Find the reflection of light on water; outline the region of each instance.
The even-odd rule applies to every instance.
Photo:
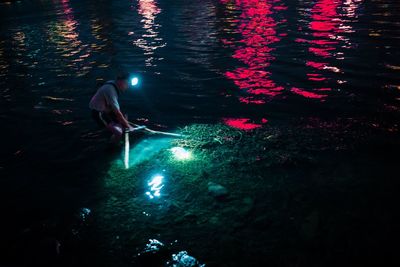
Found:
[[[299,88],[293,87],[292,87],[291,91],[306,98],[321,99],[326,97],[328,95],[323,94],[319,94],[307,91]],[[321,91],[321,89],[318,90]]]
[[[343,8],[342,8],[345,12],[346,13],[346,17],[351,18],[357,18],[356,10],[363,0],[345,0],[343,4],[344,4]]]
[[[0,40],[0,77],[3,77],[7,75],[8,73],[9,63],[8,65],[7,60],[5,60],[5,50],[4,46],[5,42],[4,40]]]
[[[312,35],[314,39],[309,41],[310,44],[309,51],[316,56],[320,58],[331,58],[336,57],[336,51],[339,44],[339,35],[342,31],[339,26],[342,21],[340,19],[337,11],[339,4],[336,0],[321,0],[315,4],[311,10],[313,20],[310,24],[310,28],[313,32]],[[307,73],[308,80],[317,83],[327,84],[330,79],[326,77],[325,72],[321,71],[329,69],[333,71],[339,70],[337,67],[329,66],[328,63],[322,63],[309,61],[306,65],[313,67],[312,73]],[[322,99],[329,96],[322,91],[329,91],[332,89],[325,86],[322,88],[315,88],[311,91],[306,90],[294,87],[291,90],[292,92],[307,98]]]
[[[105,30],[104,25],[107,25],[104,21],[99,19],[100,18],[95,18],[90,21],[90,26],[92,35],[96,40],[97,41],[91,43],[89,49],[93,51],[94,52],[102,52],[107,46],[109,41],[108,37],[108,33],[106,29]],[[105,68],[109,67],[109,64],[105,64],[104,62],[100,61],[97,62],[93,61],[91,62],[99,68]]]
[[[161,196],[160,191],[164,186],[163,183],[164,176],[158,174],[158,175],[153,176],[149,182],[148,183],[149,188],[150,186],[150,190],[146,192],[146,195],[149,196],[150,199],[152,199],[155,197],[159,197]]]
[[[240,18],[238,25],[238,33],[240,33],[242,38],[239,42],[232,43],[235,51],[232,57],[244,63],[245,67],[239,67],[231,71],[226,71],[225,76],[234,82],[236,86],[244,91],[248,94],[239,98],[240,102],[248,104],[264,104],[266,100],[270,99],[281,94],[284,89],[282,86],[277,85],[271,77],[272,72],[268,71],[271,64],[275,59],[272,53],[275,49],[273,46],[281,40],[278,36],[277,29],[280,23],[285,21],[275,21],[277,10],[284,10],[287,8],[278,4],[281,1],[265,1],[253,0],[243,1],[238,0],[234,1],[236,8],[242,12]],[[229,1],[220,0],[225,4],[227,9],[233,9],[233,5]],[[230,43],[228,39],[227,43]]]
[[[25,42],[26,40],[26,36],[24,32],[20,31],[14,34],[12,38],[13,40],[13,45],[16,46],[18,53],[19,51],[18,55],[22,55],[23,54],[21,53],[26,51],[26,46]]]
[[[12,41],[12,50],[16,52],[13,58],[13,62],[20,65],[28,67],[35,67],[36,63],[38,62],[32,63],[28,63],[27,59],[27,55],[32,59],[33,57],[30,52],[29,49],[29,42],[30,38],[26,36],[26,31],[27,33],[32,32],[32,31],[29,26],[27,26],[17,30],[15,33],[13,33],[11,41]],[[26,73],[18,73],[17,75],[21,77],[25,77]]]
[[[181,147],[175,147],[170,149],[175,159],[180,160],[187,160],[192,158],[192,153],[189,151]]]
[[[93,62],[87,62],[92,50],[90,46],[82,43],[79,39],[79,33],[78,29],[79,23],[74,17],[74,11],[70,5],[69,0],[62,0],[57,7],[57,14],[59,17],[57,21],[49,23],[48,34],[48,41],[55,45],[56,50],[56,54],[60,56],[61,60],[53,56],[49,60],[55,61],[55,65],[65,67],[65,70],[57,70],[57,76],[72,76],[74,72],[78,76],[82,76],[86,74],[90,71],[91,67],[89,64],[93,64]],[[70,69],[73,69],[72,73]]]
[[[69,1],[67,0],[63,0],[62,3],[63,15],[65,18],[61,27],[58,28],[59,32],[58,33],[66,39],[73,42],[78,42],[80,43],[78,39],[78,34],[76,31],[76,27],[79,23],[74,19],[73,12],[72,8],[69,5]]]
[[[309,25],[313,39],[309,40],[300,38],[296,39],[296,42],[301,43],[306,43],[310,45],[308,49],[309,52],[318,58],[323,59],[331,58],[335,57],[337,48],[339,44],[338,36],[341,31],[339,28],[341,21],[337,12],[339,2],[335,0],[318,0],[310,11],[312,20]],[[330,91],[332,89],[326,86],[330,80],[325,74],[325,70],[329,69],[334,72],[340,71],[337,67],[329,66],[327,62],[320,62],[307,60],[306,65],[310,68],[310,72],[306,74],[307,78],[315,87],[311,89],[304,89],[293,86],[290,91],[305,98],[320,99],[322,102],[327,96],[326,91]],[[325,87],[321,88],[317,88],[321,86],[315,86],[322,83]]]
[[[146,60],[146,66],[154,66],[153,62],[154,60],[153,54],[156,49],[160,48],[165,46],[166,44],[162,42],[164,40],[158,36],[159,32],[157,31],[161,26],[155,23],[156,15],[160,13],[161,9],[157,6],[156,1],[152,0],[139,0],[138,5],[138,10],[139,14],[143,16],[142,22],[144,23],[143,28],[146,32],[140,38],[136,39],[133,43],[140,48],[144,50],[144,55],[148,56]],[[131,35],[131,33],[128,34]]]
[[[309,42],[313,45],[309,49],[309,51],[317,56],[323,57],[325,58],[334,56],[334,52],[336,49],[335,45],[338,45],[338,35],[342,32],[339,27],[342,21],[339,17],[339,15],[337,11],[339,4],[336,0],[320,0],[315,4],[311,10],[313,20],[310,24],[310,29],[313,31],[312,36],[315,38]]]
[[[310,11],[312,20],[309,26],[312,31],[312,35],[313,39],[309,40],[298,38],[295,42],[302,43],[307,43],[311,45],[308,49],[310,53],[324,61],[329,58],[337,60],[344,60],[344,52],[336,51],[340,48],[345,49],[354,48],[347,35],[354,32],[351,26],[345,24],[353,21],[357,16],[355,12],[359,3],[363,0],[346,0],[342,3],[336,0],[318,0]],[[327,83],[332,80],[325,75],[326,70],[336,73],[341,73],[339,67],[331,66],[326,62],[309,61],[305,64],[311,68],[311,73],[307,73],[307,79],[315,84],[322,84],[322,86],[315,86],[312,90],[294,87],[290,89],[294,93],[302,96],[308,98],[318,99],[322,100],[328,96],[326,92],[331,90]],[[347,82],[339,79],[335,83],[342,84]],[[337,10],[342,10],[344,14],[339,14]]]
[[[264,117],[261,121],[261,125],[259,122],[259,124],[250,122],[250,119],[248,118],[224,118],[223,120],[225,124],[231,127],[236,128],[242,130],[253,130],[262,127],[262,124],[263,124],[266,123],[267,123],[267,121]]]

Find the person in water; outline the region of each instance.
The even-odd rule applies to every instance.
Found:
[[[134,130],[130,125],[128,121],[121,112],[118,100],[119,95],[127,91],[129,87],[129,74],[123,73],[117,76],[116,80],[108,81],[98,89],[94,96],[90,99],[89,107],[91,110],[93,119],[102,127],[108,129],[113,134],[110,141],[117,142],[120,140],[125,129]]]

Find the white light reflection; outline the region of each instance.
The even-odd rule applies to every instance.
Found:
[[[175,159],[180,160],[187,160],[192,158],[192,153],[189,151],[181,147],[175,147],[170,149]]]
[[[151,199],[156,198],[154,197],[159,197],[161,196],[160,191],[164,186],[163,183],[164,176],[157,174],[151,178],[150,182],[148,182],[148,186],[150,187],[150,191],[147,191],[146,194]]]

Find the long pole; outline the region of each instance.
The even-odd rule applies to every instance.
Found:
[[[125,129],[124,134],[125,143],[124,154],[124,163],[125,169],[128,169],[129,167],[129,152],[130,148],[129,137],[129,129]],[[127,115],[125,115],[126,117],[127,119]]]
[[[152,130],[146,127],[142,129],[150,133],[155,134],[161,134],[170,136],[179,137],[185,137],[184,135],[180,134],[172,133],[168,132],[158,131]],[[140,127],[140,125],[135,124],[131,122],[129,122],[129,124],[135,127]]]

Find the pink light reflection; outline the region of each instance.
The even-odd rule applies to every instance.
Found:
[[[323,70],[327,64],[328,63],[316,62],[312,61],[308,61],[307,60],[306,65],[314,68],[319,70]]]
[[[312,35],[315,39],[308,41],[313,45],[308,50],[318,56],[325,57],[332,57],[332,51],[336,50],[335,46],[339,44],[336,37],[340,32],[339,26],[341,22],[337,10],[338,9],[340,0],[319,0],[313,7],[311,10],[313,20],[310,24],[310,28],[313,32]]]
[[[315,92],[309,92],[299,88],[293,87],[292,87],[291,91],[306,98],[321,99],[325,98],[328,95],[313,93]]]
[[[261,105],[266,103],[265,100],[260,99],[256,100],[251,98],[253,97],[240,97],[239,100],[242,103],[248,104],[252,104]]]
[[[63,21],[63,25],[65,29],[61,32],[63,37],[67,39],[69,39],[74,42],[78,42],[78,34],[76,30],[76,28],[78,24],[78,22],[74,19],[73,10],[70,6],[69,0],[62,0],[61,3],[62,4],[63,14],[64,14],[66,19]]]
[[[144,21],[146,25],[150,25],[149,26],[153,24],[157,14],[158,14],[162,11],[161,10],[157,5],[157,3],[153,0],[139,0],[138,4],[139,6],[138,13],[144,17],[145,21]]]
[[[249,118],[224,118],[222,119],[225,124],[231,127],[242,130],[248,131],[256,129],[262,127],[262,125],[261,124],[251,123]],[[264,117],[262,121],[264,123],[266,123],[267,121]]]
[[[157,7],[157,1],[153,0],[138,0],[138,12],[142,17],[143,28],[144,32],[139,36],[135,36],[133,32],[127,35],[134,35],[135,39],[132,43],[143,50],[143,54],[146,58],[145,62],[146,66],[156,66],[156,61],[161,59],[154,57],[155,50],[166,46],[166,44],[163,40],[159,35],[159,31],[162,25],[156,23],[157,14],[158,16],[161,12],[161,8]]]
[[[240,102],[248,104],[265,104],[267,100],[280,95],[284,89],[282,86],[277,86],[270,76],[272,74],[266,70],[275,59],[271,53],[276,49],[270,46],[280,41],[280,36],[285,36],[285,34],[279,35],[276,30],[277,23],[272,16],[276,11],[285,10],[288,8],[280,4],[280,0],[267,1],[251,0],[238,0],[232,1],[220,0],[224,4],[234,4],[238,10],[242,12],[240,16],[238,30],[242,37],[239,41],[233,42],[227,39],[221,40],[225,44],[232,45],[235,50],[232,57],[240,61],[246,65],[245,67],[239,67],[231,71],[224,73],[227,78],[233,80],[236,86],[248,94],[246,97],[239,97]],[[283,21],[278,22],[283,24]]]
[[[341,31],[340,26],[342,22],[337,11],[341,0],[318,0],[311,9],[311,16],[312,20],[309,25],[313,38],[309,40],[301,38],[297,38],[295,41],[299,43],[305,43],[310,45],[308,51],[315,56],[321,59],[332,58],[339,45],[338,37]],[[327,62],[318,62],[315,60],[308,60],[305,65],[311,68],[311,72],[307,74],[307,80],[315,84],[322,83],[324,86],[318,86],[310,91],[310,90],[301,89],[296,87],[292,87],[291,92],[302,96],[306,98],[320,99],[322,100],[329,95],[321,94],[321,92],[331,91],[331,88],[326,87],[326,83],[332,80],[326,76],[326,70],[337,72],[338,68],[329,66]]]

